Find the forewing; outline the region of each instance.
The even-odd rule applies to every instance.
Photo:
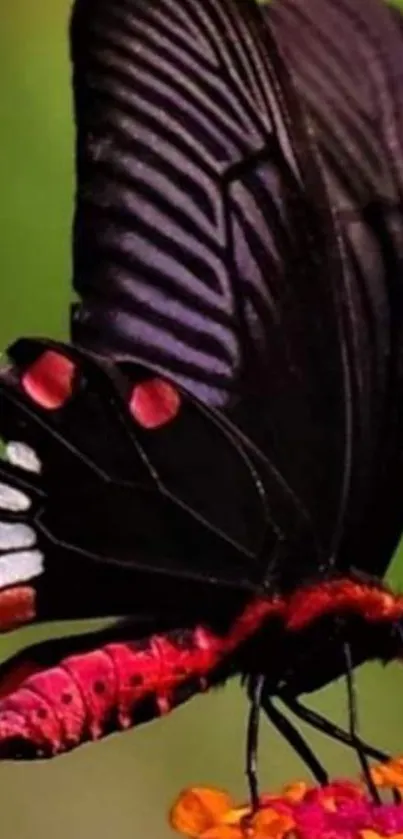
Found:
[[[74,245],[74,284],[81,297],[73,316],[72,332],[75,342],[116,359],[135,358],[158,368],[208,406],[220,408],[259,448],[311,518],[319,546],[310,565],[327,564],[339,545],[349,475],[351,432],[348,360],[341,309],[345,280],[337,233],[309,128],[286,67],[259,8],[253,3],[228,0],[169,0],[90,3],[77,0],[73,19],[72,46],[77,124],[78,182]],[[269,553],[263,579],[275,574],[273,558]]]
[[[352,447],[353,451],[352,478],[348,509],[348,523],[338,561],[345,568],[355,565],[378,575],[384,573],[401,534],[403,515],[401,488],[403,474],[401,438],[403,434],[401,349],[403,340],[403,312],[401,290],[403,251],[402,247],[403,143],[403,87],[400,69],[403,45],[401,11],[378,1],[342,0],[336,5],[324,0],[281,0],[265,5],[264,12],[295,81],[299,96],[307,111],[320,154],[346,252],[347,281],[343,295],[348,341],[348,360],[351,373],[351,403],[353,415]]]

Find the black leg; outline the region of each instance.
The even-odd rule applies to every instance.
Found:
[[[357,707],[355,687],[353,673],[353,665],[351,653],[351,648],[349,643],[344,643],[343,648],[345,660],[348,704],[349,726],[349,732],[359,760],[364,778],[373,801],[378,804],[382,802],[378,791],[371,776],[370,767],[358,733]]]
[[[273,704],[270,698],[264,698],[262,702],[262,706],[268,718],[276,728],[284,737],[293,748],[301,759],[307,766],[314,777],[320,785],[326,785],[329,781],[328,775],[324,768],[313,752],[297,730],[287,718]]]
[[[303,705],[297,700],[281,694],[280,699],[288,709],[300,719],[331,738],[338,741],[351,748],[356,748],[356,744],[350,734],[318,713]],[[389,760],[389,756],[380,750],[375,748],[364,742],[360,739],[360,748],[367,756],[382,762]]]
[[[262,699],[262,694],[265,681],[265,676],[261,674],[257,676],[252,676],[250,680],[249,691],[251,706],[248,720],[246,752],[246,773],[249,786],[252,812],[255,812],[259,806],[259,795],[257,771],[257,759],[260,711]]]

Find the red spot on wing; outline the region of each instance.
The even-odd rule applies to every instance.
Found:
[[[158,378],[154,378],[135,386],[131,395],[129,405],[131,413],[136,422],[146,429],[152,429],[159,428],[175,418],[180,408],[180,397],[178,392],[170,383]]]
[[[25,371],[21,379],[21,384],[26,394],[41,407],[48,410],[54,410],[60,408],[72,394],[73,381],[75,366],[73,362],[65,356],[52,350],[47,350]]]
[[[27,586],[19,586],[6,589],[0,592],[0,632],[8,631],[33,620],[36,614],[36,593],[34,588]]]

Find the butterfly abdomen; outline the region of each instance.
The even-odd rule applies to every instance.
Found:
[[[98,650],[65,658],[55,667],[35,673],[22,681],[20,687],[0,702],[0,752],[3,757],[9,753],[24,758],[51,757],[69,750],[86,741],[99,739],[111,732],[125,729],[145,721],[143,705],[147,704],[146,720],[165,714],[193,695],[206,689],[216,681],[217,668],[230,659],[230,655],[269,616],[281,608],[280,601],[259,600],[249,606],[226,634],[221,636],[204,627],[152,636],[146,640],[108,644]]]
[[[375,584],[341,578],[297,592],[288,599],[272,598],[257,599],[240,614],[226,633],[219,634],[206,627],[156,634],[144,640],[108,643],[97,650],[65,657],[58,666],[26,676],[30,671],[30,662],[24,662],[20,683],[14,667],[1,685],[0,718],[0,756],[27,758],[51,757],[69,750],[86,741],[97,740],[114,731],[123,730],[165,714],[195,695],[211,687],[237,672],[266,672],[269,683],[293,694],[309,691],[321,683],[321,671],[317,659],[317,643],[323,621],[331,622],[331,635],[336,625],[354,635],[353,644],[357,664],[361,654],[362,630],[367,638],[365,657],[370,657],[369,646],[374,642],[373,657],[394,658],[401,647],[400,635],[394,631],[402,622],[403,600]],[[333,669],[337,667],[336,659],[330,664]]]
[[[210,669],[215,660],[216,651],[209,646],[203,647],[196,633],[190,633],[191,637],[183,637],[183,646],[176,646],[169,638],[155,637],[146,644],[128,643],[110,644],[99,650],[66,658],[58,666],[30,676],[19,689],[1,703],[0,739],[3,745],[1,751],[6,751],[11,743],[21,740],[20,757],[49,757],[65,752],[86,741],[100,739],[107,733],[128,728],[136,724],[137,711],[145,701],[154,706],[154,717],[168,712],[180,702],[180,692],[191,674],[193,694],[204,687],[204,673]]]

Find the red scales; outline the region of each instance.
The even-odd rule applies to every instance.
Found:
[[[21,385],[25,392],[37,405],[46,410],[59,410],[71,396],[73,391],[75,366],[71,360],[62,354],[50,350],[43,353],[28,369],[21,378]],[[158,428],[175,418],[180,408],[180,397],[178,391],[169,383],[160,378],[155,377],[134,386],[129,402],[130,412],[137,423],[145,428],[150,429]]]

